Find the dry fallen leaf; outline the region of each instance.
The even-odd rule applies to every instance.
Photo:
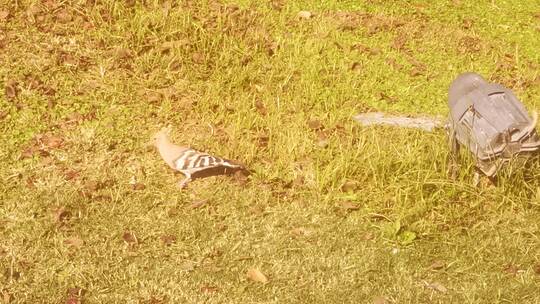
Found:
[[[264,284],[268,282],[268,278],[259,270],[254,268],[248,270],[247,275],[248,278],[253,281],[262,283]]]
[[[132,185],[132,189],[136,191],[144,190],[146,187],[143,183],[137,182],[133,184]]]
[[[192,54],[192,59],[195,64],[200,64],[204,63],[205,59],[204,54],[203,54],[199,52],[196,52]]]
[[[504,267],[503,271],[508,274],[513,275],[517,275],[519,271],[519,269],[516,265],[512,264],[508,264]]]
[[[70,288],[67,293],[68,293],[65,303],[68,304],[80,304],[82,303],[82,299],[81,299],[85,292],[85,290],[81,288],[76,287],[74,288]]]
[[[195,268],[195,263],[191,261],[187,261],[180,265],[180,269],[184,271],[190,272],[194,270]]]
[[[390,96],[382,92],[380,92],[379,95],[381,100],[384,100],[390,103],[394,103],[398,101],[396,97]]]
[[[324,127],[322,123],[318,120],[316,119],[312,119],[308,121],[308,127],[313,130],[322,130]]]
[[[281,11],[283,9],[284,5],[283,0],[272,0],[271,3],[271,5],[274,10]]]
[[[267,115],[267,110],[263,102],[259,99],[258,98],[255,104],[255,108],[256,107],[258,113],[264,116]]]
[[[61,23],[67,23],[71,21],[72,21],[72,16],[67,9],[63,9],[59,11],[58,12],[56,15],[56,20]]]
[[[356,203],[349,201],[345,201],[340,203],[341,208],[347,211],[355,211],[360,209],[359,205]]]
[[[62,223],[69,219],[69,218],[71,215],[72,214],[63,207],[60,207],[53,211],[53,216],[56,223]]]
[[[2,294],[3,303],[10,304],[13,299],[12,295],[6,290],[4,290],[0,293]]]
[[[375,304],[384,304],[388,303],[385,297],[381,296],[376,296],[375,298],[374,296],[372,303]]]
[[[164,245],[169,246],[176,242],[177,239],[176,236],[172,235],[162,235],[160,238]]]
[[[38,141],[42,143],[46,148],[51,149],[55,149],[60,147],[63,145],[64,141],[61,137],[55,135],[49,134],[46,134],[42,135],[38,135],[37,137]]]
[[[535,264],[537,265],[534,265],[533,269],[535,274],[538,275],[540,275],[540,264]]]
[[[429,268],[435,270],[439,270],[445,268],[446,266],[445,262],[440,260],[435,260],[430,266]]]
[[[18,85],[17,81],[13,80],[8,80],[5,84],[5,95],[8,100],[11,101],[16,98],[19,92]]]
[[[88,191],[89,192],[95,192],[104,188],[104,184],[101,182],[96,181],[92,180],[89,180],[84,183],[84,190]]]
[[[297,17],[300,19],[309,19],[313,17],[313,14],[309,11],[300,11],[299,13],[298,11]]]
[[[351,50],[355,50],[369,55],[377,55],[381,53],[381,50],[377,48],[372,48],[363,44],[359,43],[356,43],[351,46]]]
[[[360,72],[362,69],[362,64],[358,62],[353,62],[350,68],[350,70],[356,72]]]
[[[122,238],[126,243],[131,244],[137,244],[138,242],[138,241],[134,233],[129,231],[125,231],[122,236]]]
[[[122,48],[117,48],[115,51],[116,58],[120,60],[127,60],[131,59],[134,55],[132,51],[130,49]]]
[[[71,246],[75,248],[79,248],[83,246],[84,245],[84,241],[78,237],[76,236],[72,236],[74,237],[66,238],[68,239],[64,240],[64,244]]]
[[[298,227],[293,229],[289,232],[294,236],[296,237],[309,236],[311,233],[312,232],[302,227]]]
[[[268,147],[269,141],[269,136],[263,133],[256,137],[256,145],[261,148],[265,148]]]
[[[360,188],[360,184],[356,181],[348,180],[342,184],[341,189],[342,192],[350,192],[358,190]]]
[[[436,282],[434,282],[429,284],[428,283],[427,287],[442,293],[446,293],[448,291],[447,288],[440,283]]]
[[[202,286],[201,285],[200,291],[206,293],[214,293],[219,291],[219,289],[218,287],[206,284]]]
[[[72,169],[65,171],[64,174],[65,179],[69,181],[70,180],[76,179],[79,178],[80,174],[80,171]]]
[[[191,205],[189,206],[193,209],[196,209],[201,207],[208,203],[208,200],[203,199],[201,200],[197,200],[193,201]]]
[[[153,91],[149,91],[146,95],[146,100],[151,104],[159,104],[162,100],[164,95],[159,92]]]

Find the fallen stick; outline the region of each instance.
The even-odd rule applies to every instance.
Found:
[[[399,127],[412,128],[416,128],[431,132],[437,128],[441,128],[444,126],[444,122],[442,118],[438,117],[415,117],[415,118],[403,116],[388,115],[384,113],[380,112],[373,112],[369,113],[361,113],[353,117],[357,121],[361,124],[365,126],[374,125],[386,125]]]

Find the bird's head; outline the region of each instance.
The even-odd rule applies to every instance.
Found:
[[[159,144],[160,143],[168,140],[172,129],[173,128],[169,125],[170,126],[164,127],[159,131],[155,133],[152,137],[150,142],[147,145],[148,147],[153,146],[157,147]]]

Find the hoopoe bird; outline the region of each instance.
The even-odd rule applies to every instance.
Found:
[[[153,136],[153,144],[157,149],[162,158],[173,170],[181,172],[186,178],[179,182],[179,187],[182,189],[186,187],[189,182],[197,178],[226,174],[232,174],[238,171],[248,172],[245,166],[234,161],[218,157],[186,147],[179,146],[172,143],[169,138],[171,128],[167,127],[162,129]]]

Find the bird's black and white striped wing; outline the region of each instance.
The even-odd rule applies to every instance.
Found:
[[[187,175],[190,175],[196,172],[219,167],[237,168],[239,169],[244,167],[240,165],[235,164],[228,160],[210,155],[209,154],[191,149],[187,149],[174,161],[175,167],[177,170]]]

